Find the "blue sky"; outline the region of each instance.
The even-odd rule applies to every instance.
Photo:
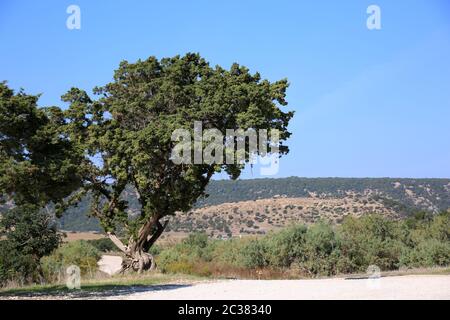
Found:
[[[2,0],[0,6],[0,80],[7,80],[13,88],[23,87],[29,93],[43,93],[39,105],[62,105],[59,97],[73,85],[90,91],[94,86],[107,83],[121,60],[133,61],[153,55],[161,57],[198,51],[214,65],[228,66],[237,61],[271,80],[287,77],[291,84],[288,94],[289,109],[297,111],[289,129],[294,133],[288,143],[292,151],[281,160],[278,176],[341,177],[450,177],[450,4],[447,0],[373,1],[237,1],[233,0],[221,1],[194,0],[188,1],[14,1]],[[381,30],[366,29],[367,8],[371,3],[381,7]],[[66,29],[67,8],[72,3],[81,8],[81,30]],[[260,177],[257,170],[248,168],[242,178]]]

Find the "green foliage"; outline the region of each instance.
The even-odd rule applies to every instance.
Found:
[[[392,270],[399,267],[399,261],[401,253],[404,248],[403,236],[401,224],[387,219],[377,215],[370,215],[359,218],[348,217],[340,227],[340,248],[341,254],[347,259],[340,263],[339,267],[341,272],[353,272],[357,271],[362,272],[370,265],[376,265],[383,270]]]
[[[448,211],[439,214],[433,217],[428,214],[417,214],[412,218],[405,222],[411,229],[407,237],[408,250],[406,250],[401,257],[400,262],[402,266],[413,266],[417,267],[424,266],[447,266],[450,262],[450,215]]]
[[[81,182],[77,173],[81,156],[79,151],[61,132],[61,127],[65,122],[62,111],[58,107],[40,108],[36,107],[39,96],[28,95],[21,91],[15,94],[3,81],[0,85],[0,192],[2,200],[13,200],[16,205],[31,204],[43,206],[51,201],[55,203],[59,202],[81,186]]]
[[[382,270],[395,270],[401,267],[419,267],[448,266],[450,262],[450,240],[448,236],[450,219],[447,213],[425,218],[416,218],[415,224],[408,221],[394,221],[375,215],[370,215],[359,218],[347,218],[341,226],[334,226],[321,222],[309,226],[297,225],[257,238],[222,240],[208,240],[205,235],[195,235],[179,244],[163,249],[158,257],[158,264],[163,272],[184,273],[203,275],[214,270],[216,266],[252,269],[268,268],[273,269],[286,269],[295,268],[303,275],[313,276],[324,275],[333,275],[341,273],[366,272],[369,265],[377,265]]]
[[[87,240],[87,242],[98,250],[98,251],[106,253],[109,252],[113,252],[118,251],[118,249],[109,238],[101,238],[103,239],[99,239]]]
[[[46,211],[51,203],[58,205],[66,197],[81,186],[81,181],[78,175],[78,166],[82,154],[62,132],[61,127],[65,122],[63,114],[58,107],[38,108],[37,103],[39,96],[27,95],[22,90],[15,94],[13,90],[9,89],[5,82],[0,82],[0,205],[7,202],[8,208],[0,219],[1,252],[0,265],[0,285],[8,280],[26,282],[38,280],[40,273],[39,259],[49,253],[59,244],[60,240],[52,223],[52,215]]]
[[[189,210],[203,193],[213,173],[224,170],[233,178],[237,178],[244,167],[240,164],[175,164],[171,159],[173,147],[172,134],[176,129],[186,129],[193,135],[195,121],[202,121],[204,129],[217,129],[226,136],[226,129],[279,129],[281,142],[280,154],[288,153],[288,148],[282,143],[291,135],[286,128],[294,112],[283,112],[279,107],[288,105],[285,99],[288,84],[286,79],[271,83],[267,80],[262,80],[259,74],[251,74],[246,67],[234,63],[229,71],[219,67],[212,67],[196,53],[158,60],[154,57],[132,63],[122,62],[114,74],[114,81],[100,88],[95,88],[94,93],[101,96],[97,101],[93,100],[82,90],[73,87],[62,99],[71,105],[64,115],[69,119],[65,128],[72,141],[76,141],[81,150],[91,157],[101,158],[102,166],[86,157],[79,169],[85,180],[84,188],[92,194],[92,213],[98,217],[105,231],[116,232],[121,227],[135,242],[137,246],[145,247],[149,231],[141,228],[147,221],[157,221],[165,216]],[[138,194],[138,213],[131,220],[128,216],[129,203],[123,197],[128,185]],[[246,160],[250,160],[247,148]]]
[[[200,261],[212,261],[212,251],[216,242],[209,240],[206,234],[202,233],[194,233],[190,235],[180,243],[161,251],[158,257],[158,267],[164,272],[178,272],[185,269],[186,273],[193,273],[196,263]],[[190,272],[186,271],[190,269]]]
[[[444,242],[434,239],[427,239],[422,242],[418,243],[417,246],[411,249],[404,252],[400,259],[401,266],[414,267],[424,267],[447,266],[450,264],[450,242]]]
[[[340,244],[337,233],[330,224],[320,222],[309,227],[306,233],[302,251],[300,255],[296,255],[296,261],[298,265],[305,273],[315,275],[332,275],[342,271],[337,269],[337,264],[340,254]]]
[[[244,256],[247,256],[243,259],[245,267],[263,267],[268,265],[278,267],[289,267],[295,260],[295,259],[303,254],[303,246],[307,230],[306,226],[299,225],[290,227],[278,232],[270,234],[264,237],[263,240],[254,240],[250,242],[243,248]]]
[[[50,219],[47,213],[33,205],[23,205],[9,210],[0,217],[0,237],[6,239],[0,241],[0,286],[7,281],[17,281],[21,283],[26,283],[40,280],[40,267],[39,262],[40,258],[52,252],[59,244],[61,239]]]
[[[101,254],[99,250],[87,241],[79,240],[64,244],[53,252],[52,254],[41,259],[42,266],[46,279],[53,280],[65,272],[66,268],[71,265],[75,265],[79,267],[82,275],[93,275],[98,269],[97,261],[101,258]]]

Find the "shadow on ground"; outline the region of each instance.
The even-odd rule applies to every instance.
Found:
[[[0,293],[0,299],[22,298],[39,299],[61,299],[94,298],[111,297],[143,292],[178,289],[179,288],[189,287],[192,285],[186,284],[163,284],[159,285],[88,285],[84,286],[80,289],[71,290],[64,286],[54,287],[33,292],[29,290],[14,289],[12,290]]]

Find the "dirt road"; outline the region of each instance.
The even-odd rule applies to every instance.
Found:
[[[356,280],[334,279],[306,280],[231,280],[202,283],[189,286],[183,286],[165,289],[147,291],[126,295],[111,297],[111,299],[167,299],[171,300],[186,299],[202,300],[209,299],[284,299],[288,300],[295,299],[450,299],[450,276],[420,275],[411,275],[409,276],[385,277],[377,279],[362,279]]]

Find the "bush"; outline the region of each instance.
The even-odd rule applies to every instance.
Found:
[[[307,229],[305,225],[295,225],[274,233],[270,233],[265,237],[261,239],[263,248],[262,251],[265,255],[266,265],[277,267],[290,267],[292,263],[298,260],[304,253],[304,246]]]
[[[187,273],[194,273],[193,266],[196,262],[203,261],[212,261],[212,252],[215,241],[210,241],[205,233],[193,233],[186,238],[182,242],[162,251],[159,255],[157,260],[157,264],[162,272],[180,273],[182,269]]]
[[[403,241],[404,237],[400,223],[395,221],[389,220],[377,215],[370,215],[359,218],[348,217],[339,228],[340,256],[342,257],[338,263],[338,268],[340,272],[348,273],[355,272],[363,272],[371,265],[376,265],[382,270],[392,270],[398,268],[401,254],[405,248]]]
[[[243,247],[241,250],[240,259],[242,265],[247,268],[259,268],[264,267],[268,265],[266,247],[262,241],[257,239],[253,239],[245,245]]]
[[[44,210],[32,205],[22,205],[6,211],[0,218],[0,238],[6,239],[0,241],[0,286],[3,286],[6,282],[11,281],[17,282],[23,284],[42,281],[40,262],[40,258],[51,253],[60,244],[61,238],[56,229],[55,225],[51,223],[51,218]]]
[[[98,269],[97,261],[100,259],[101,255],[99,250],[85,240],[79,240],[68,243],[65,243],[52,254],[41,259],[42,266],[46,279],[51,280],[59,279],[65,272],[66,268],[71,265],[77,265],[80,269],[81,275],[93,275]]]
[[[0,242],[0,287],[11,281],[16,282],[22,285],[35,281],[41,280],[40,265],[33,255],[29,254],[24,254],[16,249],[10,242],[4,240]]]
[[[405,251],[401,257],[400,262],[401,266],[406,267],[427,267],[442,266],[446,266],[450,265],[450,243],[445,243],[435,239],[429,239],[422,242],[417,245],[417,247]]]
[[[301,254],[296,259],[300,268],[308,274],[317,275],[332,275],[337,273],[337,265],[340,251],[340,244],[337,238],[336,234],[331,225],[320,222],[308,228],[308,229],[305,235],[305,239]]]
[[[301,225],[292,226],[279,231],[270,233],[262,237],[224,240],[211,240],[204,234],[193,234],[180,243],[161,250],[157,260],[160,269],[164,272],[207,275],[226,270],[248,270],[250,275],[254,269],[269,269],[276,272],[289,269],[299,269],[299,274],[312,276],[323,275],[333,275],[341,273],[365,272],[370,265],[376,265],[382,270],[394,270],[400,267],[421,267],[446,266],[450,264],[450,243],[449,239],[450,221],[448,213],[433,216],[419,215],[405,221],[393,221],[378,215],[369,215],[358,218],[350,217],[345,219],[342,225],[334,226],[320,221],[308,227]]]
[[[233,265],[239,267],[244,267],[248,262],[242,258],[249,255],[243,252],[244,249],[249,243],[255,239],[246,238],[242,239],[231,239],[224,241],[216,241],[213,249],[211,254],[212,256],[212,260],[222,265]]]
[[[115,244],[108,238],[104,238],[100,239],[88,240],[86,241],[98,250],[98,251],[103,252],[118,252],[119,250]]]

